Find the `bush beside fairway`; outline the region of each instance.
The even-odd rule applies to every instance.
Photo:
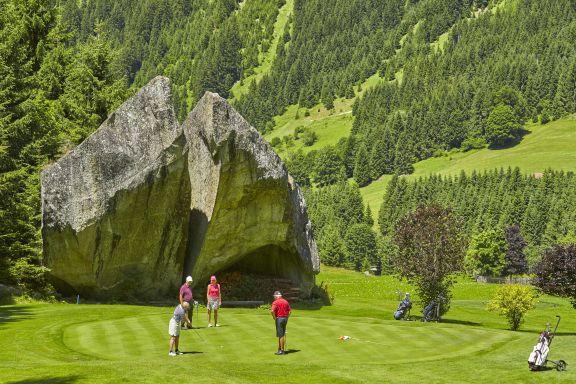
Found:
[[[367,277],[359,273],[324,267],[317,281],[323,281],[334,296],[334,305],[320,308],[296,308],[288,326],[287,348],[294,351],[285,356],[275,356],[276,339],[270,314],[264,309],[222,309],[220,329],[206,328],[206,312],[201,310],[199,319],[194,313],[194,323],[199,329],[182,331],[181,343],[182,356],[168,357],[167,327],[173,308],[118,305],[27,304],[0,307],[0,382],[17,383],[161,383],[174,380],[249,383],[287,382],[292,383],[363,383],[368,382],[425,383],[501,382],[516,383],[541,382],[568,383],[576,381],[576,372],[571,369],[576,362],[574,311],[566,300],[545,296],[541,297],[536,309],[528,314],[520,332],[507,331],[505,320],[485,310],[485,304],[498,286],[462,280],[455,287],[451,310],[442,323],[398,322],[391,318],[397,304],[396,287],[405,292],[411,287],[390,277]],[[535,373],[528,370],[526,360],[545,322],[554,321],[556,313],[562,316],[558,336],[552,344],[550,358],[567,360],[568,372],[558,372],[552,369]],[[351,336],[350,340],[342,341],[337,338],[343,335]],[[417,304],[411,313],[418,315],[420,310]]]

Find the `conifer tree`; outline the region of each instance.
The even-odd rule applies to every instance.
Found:
[[[394,169],[395,173],[402,175],[406,174],[410,174],[414,171],[413,164],[412,149],[411,144],[405,132],[400,135],[400,137],[396,145],[394,157]]]
[[[355,270],[360,271],[363,265],[366,259],[370,265],[375,265],[377,261],[377,248],[376,237],[371,227],[363,223],[351,225],[348,229],[344,240],[348,256],[347,260]]]
[[[364,215],[366,224],[370,226],[371,228],[374,224],[374,221],[371,209],[369,204],[366,204],[366,210]]]
[[[330,266],[343,266],[347,258],[346,246],[340,233],[335,227],[329,225],[324,230],[319,242],[320,258],[323,263]]]
[[[362,143],[356,155],[356,157],[353,175],[355,180],[361,188],[366,185],[371,181],[370,174],[370,165],[368,155],[366,148],[366,144]]]
[[[343,163],[333,146],[321,148],[316,156],[316,160],[313,179],[316,184],[323,186],[336,183],[341,177],[341,168],[343,168]]]
[[[556,93],[554,100],[554,114],[557,118],[567,113],[572,113],[576,111],[576,56],[568,64],[564,66],[560,76]]]
[[[528,272],[528,266],[524,250],[527,244],[522,236],[518,225],[507,226],[504,232],[505,234],[506,241],[508,245],[505,260],[504,275],[516,275],[523,274]]]

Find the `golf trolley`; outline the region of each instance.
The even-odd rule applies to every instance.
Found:
[[[407,292],[404,297],[399,304],[396,310],[393,315],[396,320],[410,320],[410,311],[412,307],[412,303],[410,299],[410,293]],[[397,289],[396,293],[400,299],[402,295],[401,291]]]
[[[554,360],[548,360],[548,356],[551,344],[556,333],[561,317],[557,314],[557,323],[553,333],[551,330],[551,326],[548,322],[544,331],[540,333],[538,343],[534,346],[533,350],[528,359],[529,370],[536,371],[546,367],[547,362],[551,362],[555,367],[557,371],[562,371],[566,370],[566,362],[563,360],[552,361]]]

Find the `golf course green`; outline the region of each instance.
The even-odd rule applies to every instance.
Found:
[[[441,323],[424,323],[420,321],[394,321],[391,315],[398,303],[396,288],[406,292],[411,287],[391,277],[375,277],[324,266],[316,281],[327,287],[334,300],[331,306],[295,303],[287,334],[287,356],[275,356],[276,342],[273,323],[268,308],[246,309],[222,309],[220,315],[221,328],[207,328],[206,311],[202,308],[192,316],[195,329],[182,331],[180,343],[184,356],[168,357],[168,322],[174,308],[125,305],[24,303],[0,307],[0,383],[153,383],[206,381],[232,383],[383,383],[475,383],[496,382],[519,383],[574,383],[576,379],[572,364],[576,364],[576,328],[575,311],[567,300],[546,296],[540,297],[535,309],[527,314],[525,323],[518,332],[507,331],[506,320],[484,308],[498,285],[480,284],[462,277],[454,288],[451,309]],[[526,360],[546,322],[555,323],[557,314],[563,317],[551,347],[550,360],[564,359],[568,364],[568,371],[560,372],[550,368],[539,372],[529,372]],[[411,314],[417,318],[420,314],[416,294],[411,293],[416,302]],[[340,340],[339,336],[349,336],[349,340]]]

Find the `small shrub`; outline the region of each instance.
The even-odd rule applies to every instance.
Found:
[[[433,157],[436,158],[442,157],[446,157],[448,156],[448,152],[446,150],[442,149],[436,149],[433,153]]]
[[[507,319],[510,329],[514,331],[518,330],[520,326],[523,322],[524,316],[528,311],[534,307],[534,303],[537,296],[536,292],[531,286],[523,285],[509,284],[503,286],[497,290],[495,295],[488,304],[488,310],[498,312],[500,316],[503,316]]]
[[[334,295],[328,290],[328,285],[323,282],[318,286],[314,286],[311,291],[310,299],[314,300],[318,300],[324,305],[332,305],[334,299]]]
[[[270,145],[271,143],[272,147],[276,147],[280,145],[282,142],[282,141],[279,137],[275,137],[271,140]]]
[[[274,129],[275,125],[273,121],[268,121],[266,124],[264,129],[262,133],[272,132]]]
[[[299,139],[299,135],[305,132],[305,127],[301,125],[295,128],[294,131],[293,135],[295,140],[297,140]]]
[[[282,137],[282,140],[285,144],[287,148],[293,147],[294,145],[294,137],[291,135],[287,135]]]
[[[481,149],[485,147],[486,147],[487,143],[485,139],[481,137],[476,137],[474,138],[468,138],[464,140],[461,144],[461,150],[464,152],[474,149]]]
[[[313,131],[309,129],[308,129],[303,132],[302,137],[304,146],[312,146],[318,139],[317,134]]]

